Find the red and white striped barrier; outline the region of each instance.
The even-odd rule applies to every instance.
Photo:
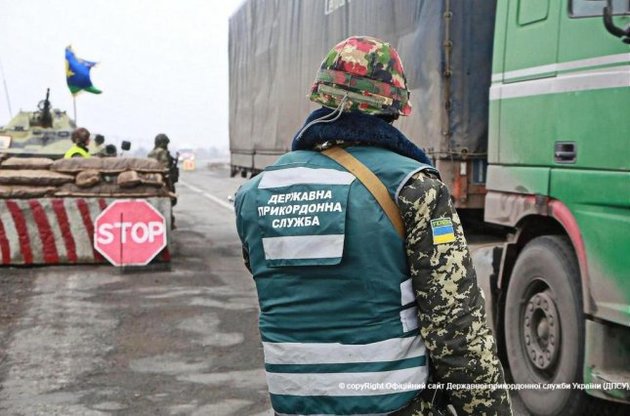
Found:
[[[93,241],[94,235],[94,220],[115,199],[107,198],[39,198],[35,199],[0,199],[0,266],[22,265],[106,263],[105,259],[94,249]],[[167,219],[167,229],[170,230],[171,202],[169,198],[150,198],[145,199]],[[167,231],[167,246],[157,257],[160,261],[170,261],[170,239]]]

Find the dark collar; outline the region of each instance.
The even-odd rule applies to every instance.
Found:
[[[328,123],[316,123],[305,130],[299,138],[297,133],[292,142],[292,150],[312,150],[318,145],[331,141],[353,142],[364,145],[370,145],[385,148],[428,165],[433,165],[431,161],[422,150],[413,143],[401,132],[390,124],[377,117],[357,112],[344,112],[336,121]],[[306,120],[303,126],[318,118],[330,114],[333,110],[323,107],[312,112]]]

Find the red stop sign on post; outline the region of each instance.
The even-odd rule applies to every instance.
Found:
[[[95,220],[94,235],[94,248],[115,266],[140,266],[148,264],[167,244],[165,217],[145,200],[117,200],[108,206]]]

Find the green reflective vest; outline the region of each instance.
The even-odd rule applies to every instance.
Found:
[[[89,158],[90,156],[89,152],[76,144],[75,144],[65,153],[64,158],[68,159],[74,157],[78,155],[82,157]]]
[[[236,197],[237,228],[241,239],[249,254],[261,309],[259,324],[264,349],[266,374],[273,407],[278,414],[349,415],[386,414],[405,407],[428,380],[425,347],[418,333],[417,310],[405,253],[405,244],[371,194],[354,176],[328,157],[314,151],[296,151],[285,155],[259,175],[242,186]],[[374,147],[348,147],[348,151],[374,172],[383,182],[395,200],[401,188],[415,172],[431,167],[386,150]]]

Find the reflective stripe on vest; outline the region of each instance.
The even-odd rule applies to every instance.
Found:
[[[426,349],[418,337],[405,337],[403,338],[395,338],[368,344],[315,343],[285,343],[263,342],[265,363],[275,365],[295,364],[299,365],[322,364],[335,364],[369,362],[389,362],[402,360],[410,358],[423,357]]]
[[[289,373],[275,372],[267,372],[266,375],[270,393],[276,395],[313,396],[378,396],[386,394],[397,394],[404,392],[416,391],[420,389],[418,380],[426,380],[427,372],[425,355],[407,363],[413,367],[387,371],[375,371],[314,373],[298,372]]]
[[[279,187],[285,187],[300,184],[344,185],[348,185],[356,179],[351,173],[334,169],[316,169],[304,167],[296,167],[280,170],[270,171],[264,172],[258,188],[263,189]]]

